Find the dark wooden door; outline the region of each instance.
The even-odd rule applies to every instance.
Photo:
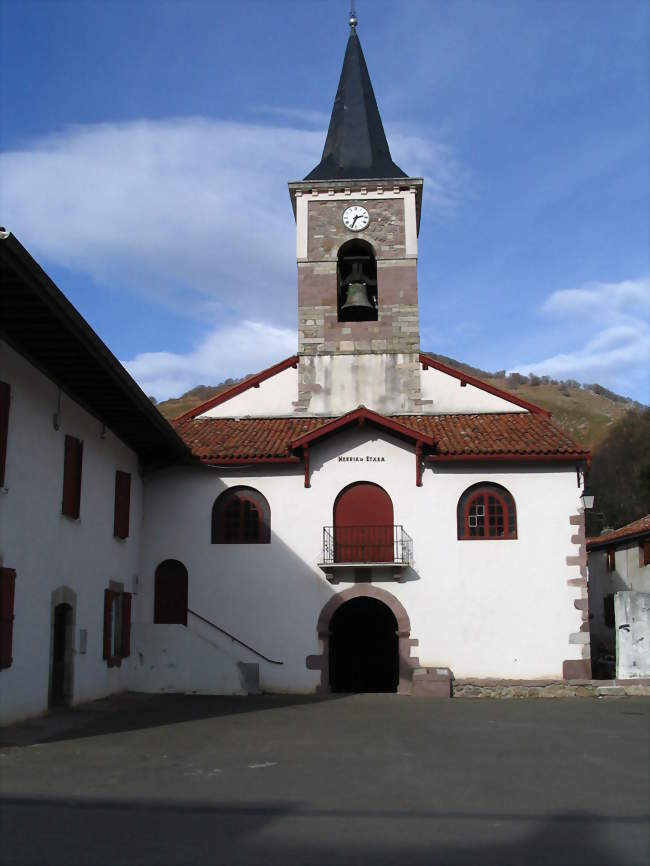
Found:
[[[66,700],[66,681],[70,675],[68,667],[71,663],[72,654],[71,649],[71,619],[72,607],[64,602],[56,606],[54,613],[54,620],[52,656],[52,674],[51,701],[53,705],[58,706],[65,704]]]
[[[155,579],[154,623],[160,624],[167,623],[187,625],[188,583],[188,575],[187,570],[181,562],[176,560],[165,560],[156,568]]]
[[[344,489],[336,499],[334,511],[335,558],[337,562],[392,562],[394,558],[394,546],[393,507],[391,498],[384,489],[377,485],[367,482],[359,482]]]

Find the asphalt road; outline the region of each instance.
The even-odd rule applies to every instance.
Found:
[[[390,695],[358,695],[318,699],[299,697],[220,698],[193,696],[123,696],[0,732],[0,864],[43,865],[112,864],[310,866],[409,864],[413,866],[508,866],[512,864],[643,866],[649,864],[649,699],[481,700],[441,700]]]

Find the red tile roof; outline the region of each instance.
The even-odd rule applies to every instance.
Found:
[[[596,549],[607,546],[616,546],[616,542],[623,542],[635,537],[650,533],[650,514],[641,518],[615,530],[607,532],[599,536],[587,539],[587,546],[588,550]]]
[[[417,433],[432,437],[436,444],[428,459],[432,460],[493,459],[531,460],[535,459],[586,460],[590,454],[578,446],[546,416],[526,413],[491,414],[426,416],[422,415],[392,416],[393,420]],[[300,451],[292,452],[291,442],[330,423],[332,418],[226,418],[180,419],[174,422],[174,427],[198,459],[207,463],[282,461],[293,462],[300,459]]]

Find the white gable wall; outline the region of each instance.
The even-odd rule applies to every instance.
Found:
[[[297,369],[290,367],[260,383],[258,387],[251,387],[237,395],[197,416],[201,418],[246,417],[286,417],[294,414],[294,403],[298,395],[298,373]]]
[[[422,412],[429,414],[435,414],[515,412],[526,412],[526,409],[514,403],[468,383],[464,387],[458,378],[429,366],[428,370],[422,370],[420,379],[422,400],[433,402],[423,405]]]
[[[136,454],[124,444],[70,398],[62,393],[58,431],[52,426],[60,395],[57,386],[5,343],[0,340],[0,379],[11,385],[5,489],[0,492],[0,566],[16,569],[12,666],[0,671],[0,722],[5,722],[41,713],[47,709],[52,635],[52,593],[61,587],[76,593],[73,668],[73,703],[85,701],[125,688],[129,659],[122,660],[122,668],[108,668],[102,656],[104,590],[111,580],[124,584],[125,591],[131,591],[139,565],[139,539],[142,517],[142,487]],[[61,514],[63,480],[64,442],[66,433],[83,440],[83,453],[80,520],[73,520]],[[130,538],[123,540],[113,538],[115,470],[131,472]],[[87,652],[82,655],[79,650],[79,629],[87,629]]]
[[[143,551],[143,591],[139,610],[144,622],[150,622],[153,609],[153,576],[157,565],[165,558],[179,558],[189,570],[189,607],[282,664],[278,667],[259,660],[262,688],[272,691],[313,691],[321,675],[305,667],[306,656],[320,652],[316,631],[317,616],[332,594],[353,584],[329,585],[317,563],[321,557],[323,527],[333,524],[333,502],[342,488],[361,479],[381,484],[393,499],[395,523],[402,524],[414,541],[414,566],[403,585],[376,571],[372,582],[393,594],[403,604],[412,622],[411,637],[420,640],[414,653],[423,665],[449,666],[457,677],[562,678],[562,661],[582,658],[582,643],[570,644],[569,635],[580,630],[580,614],[572,604],[580,592],[566,581],[579,576],[579,567],[566,565],[566,556],[578,553],[569,519],[578,509],[578,492],[574,468],[544,467],[524,469],[501,467],[462,469],[450,465],[425,472],[423,487],[415,486],[415,458],[412,447],[367,427],[343,432],[311,448],[311,489],[304,488],[302,467],[276,467],[224,471],[181,468],[166,471],[147,481],[145,492],[147,518]],[[519,539],[510,541],[457,541],[456,504],[463,490],[479,481],[495,481],[510,490],[517,505]],[[271,545],[211,545],[210,538],[211,509],[216,498],[228,485],[247,484],[261,491],[271,504]],[[339,461],[339,456],[362,456],[363,462]],[[384,461],[365,461],[366,456],[384,457]]]

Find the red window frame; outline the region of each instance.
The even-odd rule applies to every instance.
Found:
[[[77,520],[80,515],[81,481],[83,457],[83,442],[70,435],[65,435],[65,441],[63,483],[62,514]]]
[[[12,653],[15,588],[16,570],[2,567],[0,571],[0,670],[11,666],[13,660]]]
[[[613,572],[616,566],[615,555],[615,550],[614,548],[606,550],[606,570],[609,572]]]
[[[261,493],[253,488],[236,487],[225,491],[215,501],[212,513],[212,543],[227,544],[263,544],[270,543],[270,509],[267,501]]]
[[[460,498],[457,511],[458,533],[458,540],[517,540],[517,519],[515,502],[509,491],[499,485],[493,484],[481,484],[467,489]]]
[[[103,632],[103,657],[109,667],[120,667],[122,658],[127,658],[130,654],[131,612],[132,593],[107,588],[104,593]],[[119,633],[119,641],[116,648],[115,643],[113,615],[114,601],[116,597],[120,599],[121,626]]]
[[[8,436],[9,413],[11,394],[11,389],[8,383],[0,381],[0,487],[3,487],[5,482],[6,460]]]
[[[131,474],[123,471],[117,470],[115,474],[114,528],[114,537],[121,539],[125,539],[129,536],[130,504]]]

